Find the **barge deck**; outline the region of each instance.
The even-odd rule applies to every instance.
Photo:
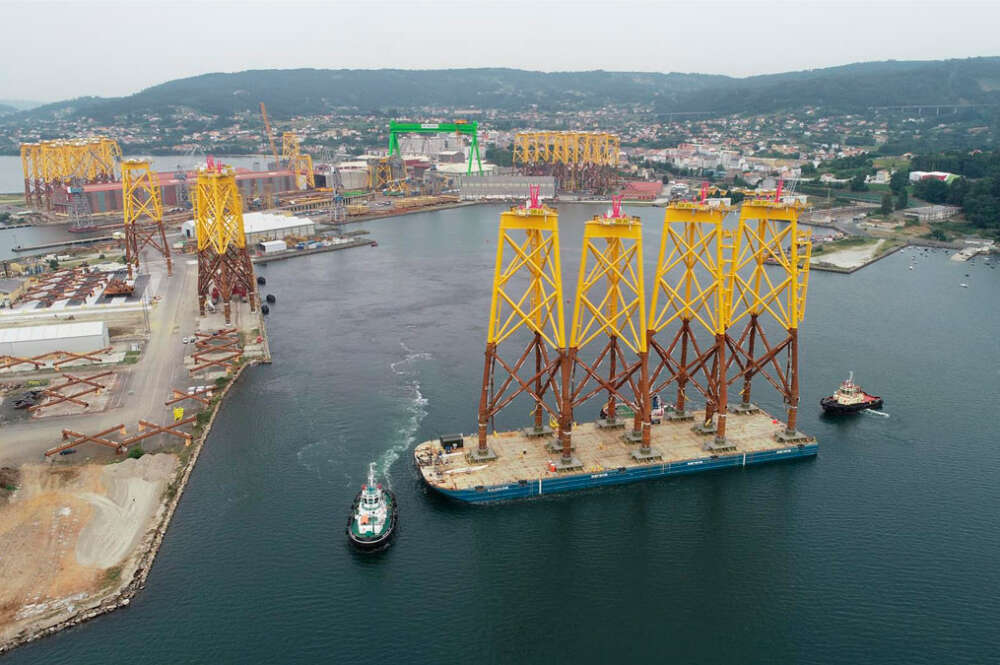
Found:
[[[574,454],[581,466],[569,471],[552,470],[560,453],[547,451],[543,438],[526,436],[522,431],[494,433],[488,437],[489,447],[498,455],[495,460],[479,463],[467,457],[477,444],[476,435],[463,436],[463,448],[447,452],[439,440],[428,441],[416,446],[414,457],[423,479],[433,489],[456,500],[475,503],[522,498],[699,472],[816,456],[819,445],[813,437],[784,437],[785,425],[763,411],[747,414],[729,413],[727,434],[728,448],[709,452],[705,446],[713,437],[694,431],[692,420],[668,421],[653,426],[651,447],[658,458],[638,463],[631,455],[637,446],[624,440],[624,430],[599,428],[593,422],[573,426]],[[702,411],[693,413],[695,424],[705,417]]]

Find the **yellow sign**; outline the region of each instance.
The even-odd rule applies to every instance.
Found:
[[[174,421],[176,422],[182,420],[184,415],[184,407],[175,407],[173,410]]]

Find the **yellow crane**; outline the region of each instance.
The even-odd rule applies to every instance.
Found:
[[[280,163],[279,157],[266,109],[265,103],[261,102],[260,107],[261,113],[263,120],[266,134],[275,163]]]

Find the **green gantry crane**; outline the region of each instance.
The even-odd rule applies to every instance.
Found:
[[[413,134],[450,133],[468,136],[471,141],[467,170],[467,174],[472,174],[473,162],[473,156],[478,167],[479,175],[483,175],[478,140],[478,122],[458,120],[450,123],[423,123],[390,121],[389,156],[400,155],[398,139],[398,134]]]

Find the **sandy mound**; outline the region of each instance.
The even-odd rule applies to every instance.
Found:
[[[163,491],[173,475],[178,460],[173,455],[145,455],[139,459],[131,459],[105,467],[100,478],[106,489],[106,494],[84,493],[78,495],[94,507],[94,517],[83,527],[76,544],[76,559],[81,565],[106,568],[119,564],[142,537],[159,506]]]

